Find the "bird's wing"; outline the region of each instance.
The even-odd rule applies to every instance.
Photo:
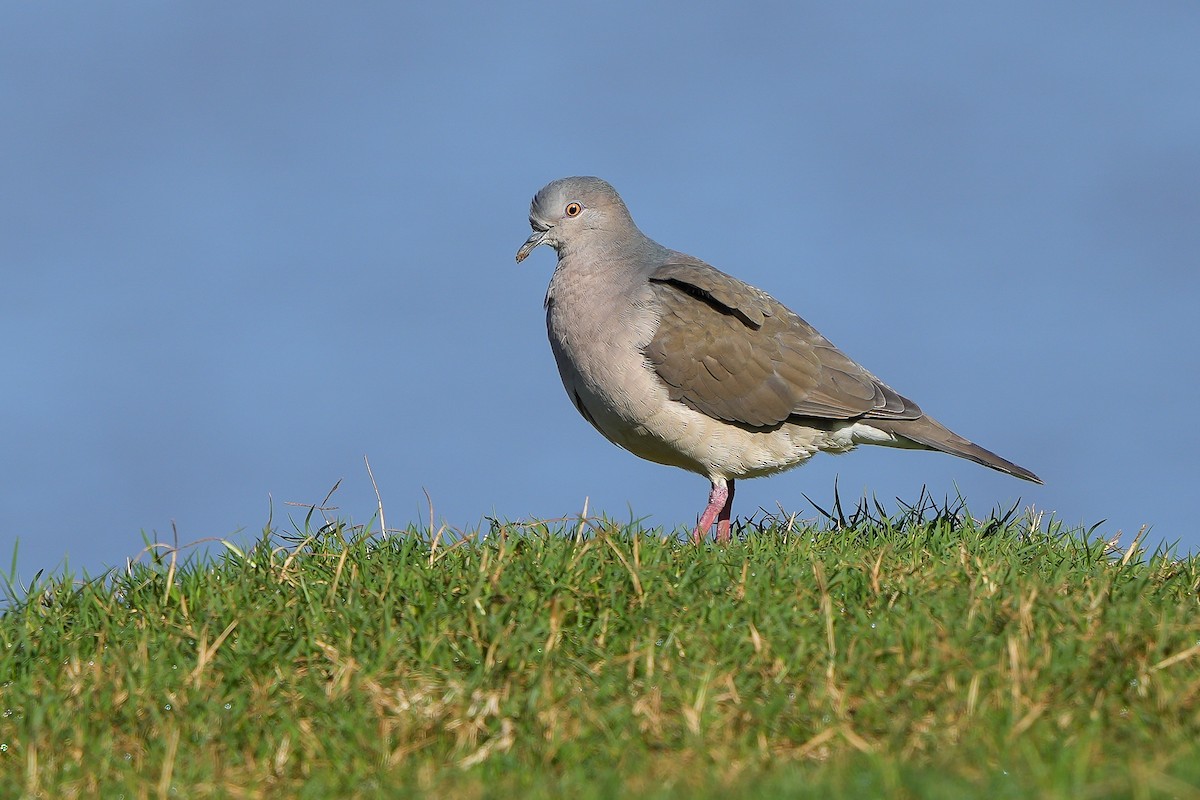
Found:
[[[658,267],[648,278],[662,309],[660,324],[645,353],[651,365],[668,387],[670,397],[714,418],[754,427],[773,427],[794,416],[840,419],[875,417],[887,419],[917,419],[923,414],[918,406],[892,390],[837,349],[813,327],[770,296],[700,261],[681,260]]]

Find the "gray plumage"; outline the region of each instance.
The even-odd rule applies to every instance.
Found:
[[[719,540],[728,539],[735,479],[772,474],[802,464],[817,452],[845,452],[863,443],[943,451],[1039,484],[1035,474],[949,431],[843,353],[806,322],[769,295],[690,256],[663,247],[641,233],[615,189],[598,178],[575,177],[552,182],[535,195],[529,218],[534,232],[518,252],[518,262],[541,243],[558,251],[558,263],[546,295],[547,326],[551,345],[566,390],[582,415],[611,441],[646,459],[694,471],[710,479],[712,491],[693,536],[699,541],[717,520]]]

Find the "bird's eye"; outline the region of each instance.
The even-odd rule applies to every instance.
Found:
[[[582,209],[581,205],[576,202],[571,202],[565,207],[565,212],[568,217],[576,217],[581,213]]]

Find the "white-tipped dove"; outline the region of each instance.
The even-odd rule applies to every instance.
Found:
[[[692,536],[699,543],[717,521],[718,541],[728,541],[735,480],[769,475],[801,465],[818,452],[844,453],[861,444],[935,450],[959,456],[1026,480],[1041,483],[1035,474],[951,432],[844,354],[806,322],[770,296],[697,259],[659,245],[639,231],[620,196],[606,181],[593,177],[569,177],[549,183],[533,198],[529,218],[533,233],[515,255],[518,263],[541,243],[556,249],[559,258],[545,298],[549,339],[565,389],[582,416],[612,442],[645,459],[698,473],[712,481],[709,499]]]

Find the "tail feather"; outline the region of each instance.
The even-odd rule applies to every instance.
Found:
[[[926,415],[913,420],[868,419],[863,421],[873,427],[906,439],[919,446],[968,459],[982,465],[1034,483],[1043,484],[1042,480],[1034,473],[954,433]]]

